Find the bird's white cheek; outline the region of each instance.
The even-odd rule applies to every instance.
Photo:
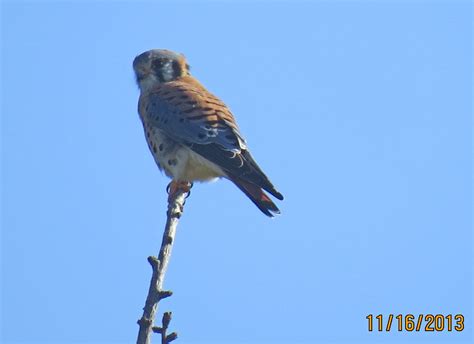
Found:
[[[170,64],[169,62],[165,64],[162,69],[162,76],[164,81],[166,82],[174,80],[176,77],[174,74],[174,72],[171,63]]]

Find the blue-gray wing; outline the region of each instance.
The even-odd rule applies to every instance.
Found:
[[[146,103],[140,106],[149,123],[162,131],[168,136],[178,142],[189,146],[196,144],[201,145],[218,144],[223,150],[237,153],[246,148],[244,140],[240,134],[233,115],[224,103],[201,87],[187,83],[176,81],[162,84],[146,97]]]

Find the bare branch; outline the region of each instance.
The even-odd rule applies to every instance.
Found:
[[[156,333],[160,333],[161,335],[161,343],[163,344],[167,344],[176,339],[177,339],[178,336],[176,332],[172,332],[171,334],[167,335],[167,331],[171,318],[172,313],[170,312],[165,312],[162,318],[162,326],[160,327],[153,327],[153,331]]]
[[[154,327],[153,324],[158,306],[160,300],[172,295],[172,292],[163,290],[163,284],[165,275],[171,254],[173,244],[179,219],[183,212],[185,201],[188,196],[191,185],[188,187],[179,187],[173,189],[169,196],[168,202],[167,220],[164,232],[161,246],[158,258],[151,256],[148,259],[153,271],[142,317],[138,320],[139,330],[137,344],[151,344],[151,333],[156,332],[161,333],[162,337],[162,343],[168,343],[177,338],[177,334],[174,332],[168,335],[165,334],[172,316],[170,312],[165,312],[162,322],[162,327]]]

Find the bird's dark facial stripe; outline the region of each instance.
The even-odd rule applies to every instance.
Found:
[[[174,60],[172,63],[173,73],[174,79],[179,78],[181,75],[182,77],[182,73],[181,64],[180,66],[179,61]]]

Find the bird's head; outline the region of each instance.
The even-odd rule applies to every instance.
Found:
[[[169,50],[159,49],[154,49],[145,52],[137,56],[133,61],[133,65],[138,85],[142,91],[149,89],[158,83],[163,83],[175,80],[187,75],[189,75],[189,67],[184,56]]]

